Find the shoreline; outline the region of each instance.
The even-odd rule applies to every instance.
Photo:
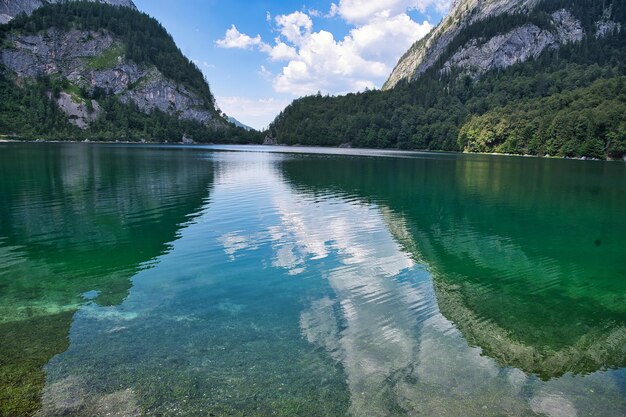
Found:
[[[392,152],[396,152],[400,154],[415,154],[424,153],[439,154],[462,155],[483,155],[512,157],[535,158],[558,160],[591,161],[600,162],[626,162],[626,155],[621,159],[601,159],[586,157],[564,157],[547,155],[513,154],[493,152],[461,152],[437,150],[405,150],[394,148],[365,148],[338,146],[291,145],[281,144],[257,144],[253,143],[245,144],[219,143],[194,143],[172,142],[148,142],[126,141],[95,141],[85,140],[81,141],[75,140],[47,140],[39,139],[35,140],[13,139],[0,139],[0,144],[20,143],[35,144],[75,144],[96,145],[100,144],[107,145],[127,145],[148,146],[161,145],[192,147],[213,146],[239,146],[243,147],[250,146],[270,148],[303,148],[353,151]]]

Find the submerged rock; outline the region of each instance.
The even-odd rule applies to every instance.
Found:
[[[135,393],[132,389],[126,389],[106,395],[96,402],[93,412],[93,415],[98,416],[108,416],[139,417],[141,414],[141,410],[138,404]]]

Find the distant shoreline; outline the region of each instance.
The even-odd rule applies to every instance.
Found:
[[[533,158],[586,161],[607,162],[626,162],[626,156],[622,159],[601,159],[585,157],[565,157],[546,155],[528,155],[512,154],[492,152],[493,153],[481,152],[462,152],[435,150],[416,150],[418,149],[405,150],[394,148],[361,148],[355,147],[333,146],[296,145],[276,144],[271,145],[261,144],[202,143],[164,142],[148,142],[126,141],[106,141],[48,140],[1,139],[0,143],[17,143],[40,144],[75,144],[96,145],[100,144],[107,145],[133,145],[144,146],[165,145],[191,147],[214,146],[239,146],[243,147],[247,146],[264,147],[269,149],[281,147],[286,148],[309,148],[343,150],[368,151],[380,151],[404,153],[427,153],[459,155],[484,155],[514,157]]]

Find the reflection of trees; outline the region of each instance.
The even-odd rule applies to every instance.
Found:
[[[454,323],[471,345],[480,346],[484,353],[497,360],[501,365],[514,367],[548,378],[560,376],[568,372],[579,373],[593,372],[597,370],[616,365],[621,366],[626,352],[626,327],[620,324],[611,329],[589,329],[589,333],[582,336],[571,345],[558,350],[542,350],[542,347],[516,340],[512,333],[489,319],[473,311],[465,301],[466,293],[481,292],[481,288],[472,287],[471,284],[461,285],[451,284],[438,271],[437,263],[429,263],[437,296],[438,306],[442,314]],[[390,227],[391,231],[405,249],[420,259],[418,246],[412,236],[394,234],[394,227]]]
[[[331,191],[379,203],[402,215],[409,228],[409,236],[393,234],[406,250],[423,259],[432,272],[440,310],[463,332],[467,340],[504,365],[509,365],[549,378],[569,372],[581,373],[626,364],[626,338],[623,270],[621,258],[625,250],[622,236],[626,230],[622,209],[626,206],[623,170],[612,164],[582,164],[569,161],[530,160],[517,158],[459,157],[443,155],[412,159],[370,158],[294,158],[285,160],[282,166],[285,176],[295,187],[323,195]]]
[[[168,249],[168,243],[175,239],[180,226],[202,207],[212,180],[212,168],[209,162],[193,156],[189,151],[65,145],[61,146],[22,146],[3,149],[0,155],[0,260],[0,340],[0,415],[29,415],[37,409],[44,378],[42,367],[51,357],[67,349],[67,336],[74,311],[85,301],[83,294],[91,291],[100,305],[115,305],[125,298],[131,285],[130,278],[149,261]]]

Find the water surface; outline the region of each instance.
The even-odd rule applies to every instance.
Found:
[[[189,147],[4,144],[0,152],[0,415],[78,416],[133,415],[434,416],[623,416],[626,406],[626,165],[617,163],[442,154],[251,147]]]

